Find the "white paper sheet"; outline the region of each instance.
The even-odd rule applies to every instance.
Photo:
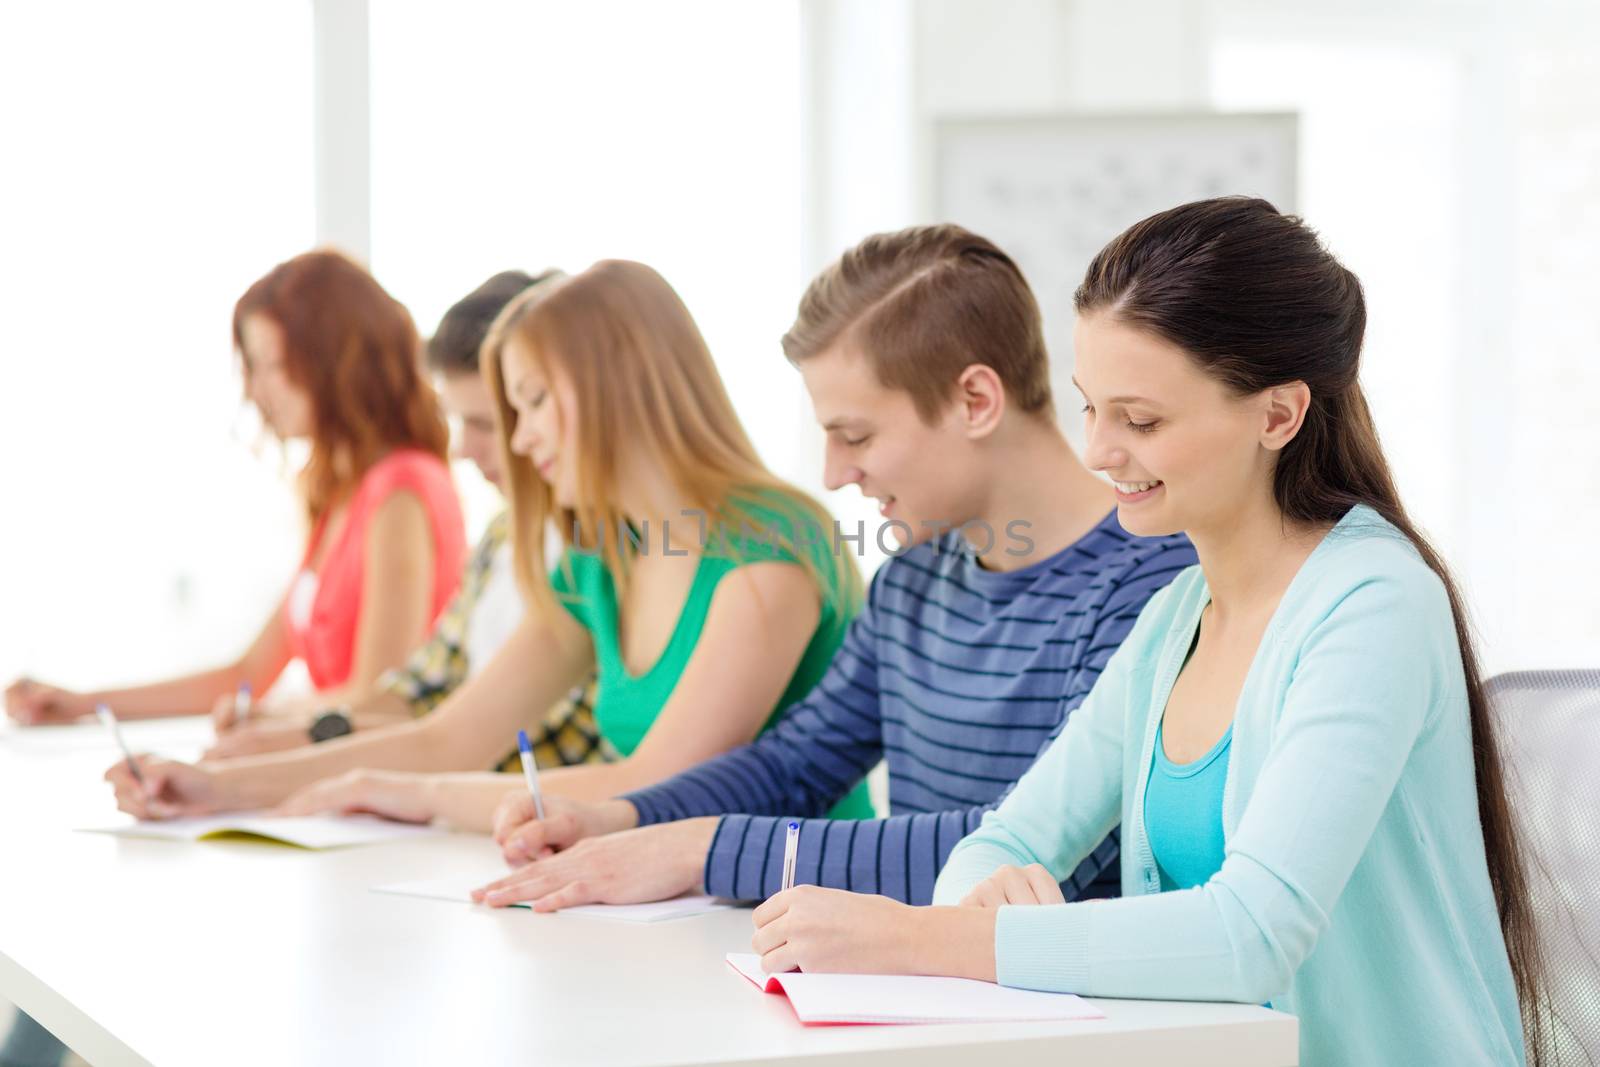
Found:
[[[315,850],[384,843],[444,832],[431,826],[393,822],[368,815],[334,816],[273,817],[256,813],[233,813],[221,815],[165,820],[119,822],[114,824],[81,828],[87,832],[107,833],[119,836],[195,841],[224,836],[247,835]]]
[[[732,968],[764,992],[784,992],[803,1024],[907,1024],[1083,1020],[1104,1018],[1099,1011],[1076,995],[1017,989],[974,980],[948,977],[789,973],[768,975],[762,970],[759,955],[732,952],[725,957]]]
[[[655,922],[701,914],[731,906],[713,897],[698,895],[690,895],[659,902],[619,905],[591,904],[562,909],[559,914],[586,916],[634,922]],[[506,871],[489,872],[477,879],[455,876],[372,887],[374,892],[470,903],[472,890],[503,877]],[[512,907],[528,908],[529,904],[519,904]]]

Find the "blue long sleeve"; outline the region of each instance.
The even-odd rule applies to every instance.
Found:
[[[1132,625],[1147,598],[1195,559],[1186,540],[1129,538],[1112,520],[1044,564],[1011,574],[982,571],[965,553],[916,551],[886,564],[875,578],[868,602],[819,685],[761,738],[655,786],[628,795],[643,825],[698,816],[723,815],[705,865],[705,885],[712,894],[744,899],[768,896],[780,886],[785,822],[803,819],[796,880],[927,904],[938,871],[959,839],[971,832],[1055,737]],[[891,814],[876,820],[832,821],[820,817],[882,757],[889,767]],[[1112,890],[1118,838],[1103,833],[1076,870],[1062,876],[1070,897]]]

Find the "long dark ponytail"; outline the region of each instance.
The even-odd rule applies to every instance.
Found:
[[[1446,587],[1466,678],[1480,817],[1490,880],[1535,1063],[1540,1061],[1542,981],[1529,894],[1469,620],[1461,595],[1442,559],[1408,517],[1399,497],[1357,375],[1367,314],[1360,283],[1298,218],[1282,214],[1264,200],[1227,197],[1189,203],[1147,218],[1120,234],[1095,257],[1075,295],[1076,311],[1109,313],[1122,323],[1148,331],[1184,349],[1203,369],[1243,395],[1299,380],[1308,386],[1312,400],[1299,434],[1280,452],[1273,485],[1276,502],[1286,518],[1311,523],[1335,523],[1357,504],[1367,504],[1405,535]]]

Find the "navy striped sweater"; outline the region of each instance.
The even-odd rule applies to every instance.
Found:
[[[730,898],[764,898],[780,889],[786,821],[802,818],[796,881],[929,903],[937,874],[956,842],[975,829],[1053,738],[1090,689],[1148,599],[1197,559],[1185,537],[1137,538],[1122,530],[1114,511],[1085,536],[1050,558],[1016,572],[982,570],[961,535],[951,532],[885,562],[873,579],[868,600],[818,685],[760,738],[658,784],[625,796],[638,809],[640,825],[699,816],[722,815],[704,868],[706,892]],[[820,818],[882,758],[888,766],[891,817],[857,821]],[[1117,839],[1114,831],[1062,885],[1068,899],[1117,894]]]

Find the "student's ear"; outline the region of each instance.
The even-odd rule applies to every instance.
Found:
[[[966,434],[971,440],[989,436],[998,426],[1006,405],[1006,396],[1004,386],[993,368],[983,364],[973,364],[964,369],[957,379],[955,390],[956,401],[959,406],[959,417]]]
[[[1297,381],[1268,389],[1261,394],[1264,405],[1264,421],[1261,437],[1262,446],[1271,451],[1282,450],[1300,431],[1311,400],[1310,388],[1303,382]]]

